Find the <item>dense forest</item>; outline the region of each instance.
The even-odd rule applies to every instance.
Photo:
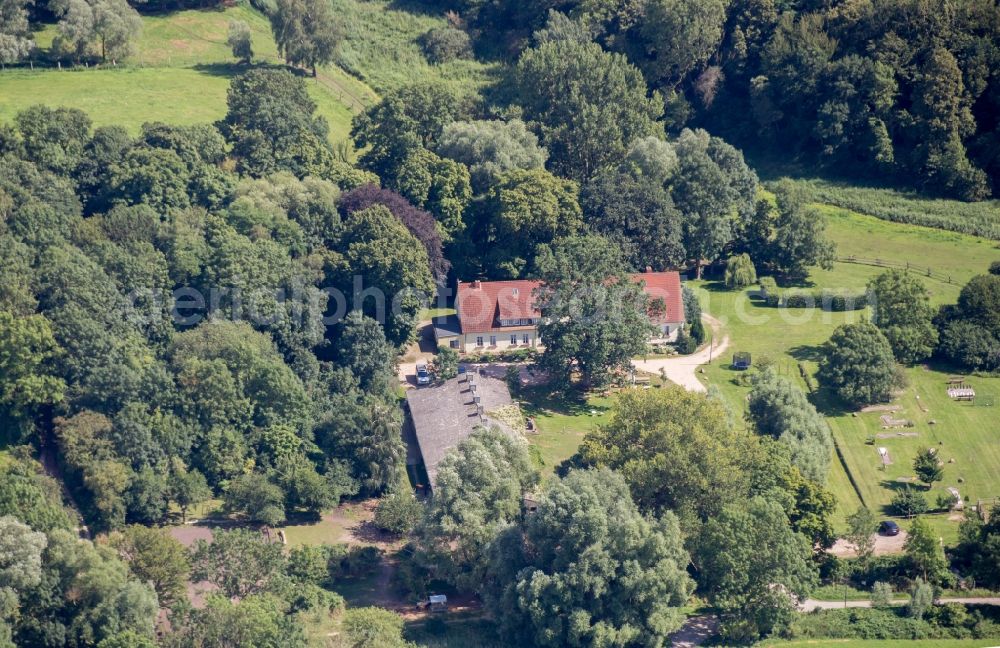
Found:
[[[594,41],[605,51],[620,53],[642,72],[670,132],[697,125],[753,151],[787,162],[791,158],[849,176],[893,178],[929,191],[966,200],[980,200],[991,195],[1000,179],[997,151],[1000,122],[1000,48],[1000,10],[990,0],[949,2],[918,0],[552,0],[527,4],[502,0],[442,1],[437,6],[456,11],[485,55],[506,58],[542,55],[547,48],[575,48]]]

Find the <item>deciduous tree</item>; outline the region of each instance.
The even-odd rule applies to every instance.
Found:
[[[925,519],[918,516],[911,523],[909,531],[904,547],[905,553],[911,562],[916,573],[922,576],[923,580],[937,580],[947,570],[947,563],[940,540]]]
[[[939,481],[943,478],[943,469],[935,451],[932,447],[919,450],[913,461],[913,468],[918,478],[930,488],[934,482]]]
[[[804,537],[791,530],[786,515],[777,503],[759,497],[747,502],[725,506],[720,515],[708,521],[696,543],[695,559],[700,581],[710,600],[722,612],[723,636],[732,641],[750,641],[780,630],[790,623],[795,607],[796,598],[806,597],[817,581],[815,569],[810,560],[811,550]]]
[[[112,544],[118,551],[120,556],[129,566],[133,574],[143,582],[149,583],[157,594],[160,604],[165,607],[170,607],[185,598],[188,578],[190,570],[190,558],[186,548],[164,530],[136,525],[132,525],[112,537]]]
[[[276,8],[270,15],[272,31],[280,53],[289,64],[306,66],[311,69],[314,78],[317,74],[317,66],[331,62],[338,46],[343,37],[341,26],[335,15],[331,4],[322,0],[278,0]]]
[[[480,206],[482,238],[489,242],[491,248],[487,254],[487,263],[493,274],[514,278],[521,276],[528,268],[532,267],[537,246],[551,243],[557,239],[577,233],[582,227],[581,211],[578,202],[578,186],[574,182],[558,178],[544,169],[515,170],[502,175],[492,187]]]
[[[585,437],[579,452],[581,463],[588,466],[604,466],[621,472],[629,486],[633,497],[644,512],[655,513],[672,510],[682,517],[687,529],[694,520],[708,518],[718,513],[727,497],[744,497],[749,490],[749,480],[741,466],[741,458],[747,454],[746,449],[752,439],[735,430],[721,404],[700,394],[688,392],[678,386],[656,390],[623,392],[614,404],[610,421]]]
[[[259,531],[247,529],[220,530],[213,530],[211,543],[200,539],[195,546],[192,558],[192,578],[196,580],[206,580],[216,585],[226,597],[244,599],[249,596],[266,592],[283,574],[285,560],[281,543],[268,542]]]
[[[868,507],[860,506],[856,511],[847,517],[848,531],[845,537],[855,548],[856,554],[863,564],[867,563],[874,551],[878,520],[875,514]]]
[[[747,419],[751,422],[758,433],[771,436],[789,446],[793,465],[799,468],[804,476],[819,484],[825,483],[830,461],[833,444],[828,425],[802,391],[772,371],[766,370],[755,377],[753,387],[748,397]]]
[[[243,64],[249,64],[253,58],[252,41],[252,33],[249,26],[245,21],[234,20],[229,23],[227,39],[227,43],[231,48],[233,56],[240,60]]]
[[[547,156],[546,150],[539,145],[537,137],[529,130],[524,122],[516,118],[506,122],[497,120],[460,121],[452,122],[444,128],[436,149],[438,154],[464,164],[469,168],[473,189],[478,193],[483,193],[505,173],[515,170],[543,169]]]
[[[597,44],[563,40],[546,42],[523,53],[512,73],[512,98],[523,108],[526,120],[538,124],[543,144],[548,150],[554,172],[583,182],[608,162],[620,159],[631,142],[637,138],[656,133],[659,129],[655,121],[662,115],[662,104],[657,93],[649,97],[642,74],[621,55],[606,52]]]
[[[932,322],[934,314],[929,303],[929,294],[921,282],[910,274],[897,270],[890,270],[869,281],[868,292],[873,310],[872,322],[882,330],[890,344],[898,361],[905,363],[913,363],[927,358],[933,351],[939,338]]]
[[[682,240],[682,217],[662,183],[657,177],[659,171],[641,172],[633,165],[629,170],[611,169],[600,172],[582,188],[581,201],[585,221],[591,230],[608,238],[620,246],[629,268],[639,271],[649,266],[659,270],[677,266],[684,261],[685,255]]]
[[[607,469],[571,472],[551,485],[539,502],[537,511],[527,514],[522,528],[512,527],[495,543],[491,572],[495,587],[488,600],[505,636],[516,645],[563,646],[574,644],[584,646],[640,644],[649,646],[662,645],[684,620],[681,606],[685,605],[694,585],[686,571],[688,560],[677,519],[670,511],[658,518],[644,517],[632,502],[623,477]]]
[[[872,323],[864,323],[842,325],[836,329],[830,339],[824,346],[818,377],[825,386],[831,389],[843,400],[853,406],[889,401],[895,377],[895,362],[890,345],[880,330]]]
[[[498,429],[483,429],[475,432],[461,443],[438,464],[434,493],[424,519],[417,530],[421,553],[420,560],[432,569],[437,576],[466,589],[479,590],[484,586],[488,549],[498,534],[521,516],[524,495],[536,484],[538,476],[531,463],[526,444]]]
[[[603,237],[588,235],[562,239],[540,253],[537,263],[543,283],[537,298],[542,317],[538,331],[547,348],[537,362],[565,387],[572,386],[575,374],[579,373],[582,385],[589,387],[607,384],[615,374],[630,369],[632,358],[644,352],[653,329],[648,316],[650,305],[647,296],[626,272],[620,249]]]

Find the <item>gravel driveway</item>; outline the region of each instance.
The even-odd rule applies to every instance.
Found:
[[[907,536],[907,532],[901,529],[899,534],[895,536],[877,535],[875,541],[873,555],[877,555],[896,554],[903,553],[905,543]],[[841,537],[835,543],[827,552],[841,558],[848,557],[856,557],[856,552],[855,547],[850,543]]]
[[[668,380],[683,387],[689,391],[700,392],[708,391],[703,383],[697,379],[697,368],[721,356],[729,346],[729,339],[728,334],[712,345],[707,346],[691,355],[643,360],[633,359],[633,365],[637,370],[656,375],[660,375],[662,370]],[[703,313],[703,320],[710,325],[713,331],[713,340],[719,340],[722,329],[721,323],[715,318]]]

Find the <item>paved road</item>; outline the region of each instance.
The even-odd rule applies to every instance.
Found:
[[[811,599],[805,599],[798,608],[802,611],[811,611],[817,608],[826,610],[831,609],[856,608],[869,608],[872,604],[870,600],[848,600],[845,605],[845,601],[819,601]],[[954,597],[952,598],[943,598],[936,601],[938,603],[956,603],[982,605],[991,605],[1000,606],[1000,597]],[[896,605],[901,605],[907,603],[909,599],[895,599],[891,602]]]
[[[699,366],[706,364],[712,359],[718,358],[725,352],[729,345],[729,335],[719,338],[722,331],[721,322],[712,316],[703,313],[703,320],[709,324],[713,331],[714,344],[710,345],[695,353],[687,356],[676,356],[644,360],[633,360],[633,366],[638,370],[653,374],[659,375],[662,369],[668,380],[683,387],[689,391],[702,392],[707,391],[706,387],[697,379],[697,370]]]

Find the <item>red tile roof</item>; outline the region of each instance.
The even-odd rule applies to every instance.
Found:
[[[511,330],[511,327],[500,327],[500,320],[538,319],[541,315],[535,306],[533,291],[541,285],[541,281],[529,280],[488,281],[465,283],[459,282],[456,305],[462,333],[484,333]],[[645,290],[650,299],[663,299],[665,310],[664,315],[653,320],[655,324],[684,322],[684,311],[679,274],[675,272],[647,272],[632,275],[632,280],[638,283],[643,281]]]
[[[680,323],[685,322],[682,291],[678,272],[673,272],[649,272],[638,274],[633,274],[631,278],[637,283],[644,282],[644,290],[651,300],[662,299],[666,308],[663,314],[653,320],[653,324]]]
[[[463,333],[477,333],[498,330],[500,320],[538,319],[541,313],[535,308],[533,291],[541,285],[540,281],[526,280],[494,281],[463,283],[458,283],[457,300],[458,315]]]

